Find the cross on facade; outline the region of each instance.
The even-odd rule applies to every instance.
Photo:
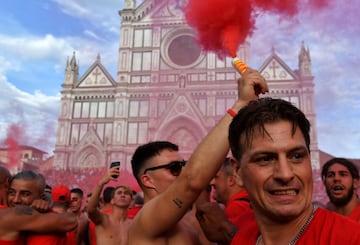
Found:
[[[277,66],[275,61],[272,61],[271,65],[268,67],[273,70],[273,78],[276,78],[276,69],[280,68],[278,65]]]
[[[96,68],[94,72],[91,74],[95,76],[95,79],[94,83],[97,84],[99,74],[100,76],[101,74],[101,72],[99,72],[99,68]]]

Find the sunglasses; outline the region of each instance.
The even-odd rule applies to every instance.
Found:
[[[164,168],[169,170],[172,175],[175,176],[179,176],[181,172],[182,168],[186,163],[186,161],[184,160],[180,161],[173,161],[167,164],[157,166],[148,168],[144,170],[144,175],[147,171],[151,171]]]

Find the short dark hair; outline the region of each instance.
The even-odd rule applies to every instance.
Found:
[[[226,176],[230,176],[233,175],[233,168],[231,164],[231,160],[228,156],[227,158],[225,158],[224,162],[221,168],[221,170]]]
[[[179,149],[177,145],[167,141],[155,141],[140,146],[136,149],[134,154],[133,155],[131,162],[133,174],[140,186],[142,186],[142,183],[140,179],[140,171],[141,169],[148,160],[153,157],[160,154],[162,151],[167,150],[174,151],[178,151]]]
[[[129,186],[125,185],[119,185],[115,187],[112,193],[111,199],[114,198],[116,191],[121,188],[124,189],[125,189],[126,193],[130,195],[132,199],[133,195],[133,192]]]
[[[333,158],[329,160],[323,165],[321,175],[323,180],[324,180],[328,172],[328,169],[333,165],[337,163],[338,164],[340,164],[346,167],[349,171],[353,179],[359,179],[359,170],[354,163],[344,158]]]
[[[82,189],[78,188],[74,188],[70,190],[70,193],[74,193],[78,194],[81,198],[83,197],[83,193]]]
[[[46,183],[45,178],[43,175],[38,172],[34,170],[24,170],[20,172],[19,172],[12,177],[10,183],[14,180],[22,180],[33,181],[37,181],[40,194],[41,192],[42,194],[45,190]]]
[[[113,196],[113,193],[115,188],[111,186],[106,187],[103,191],[103,199],[104,203],[110,203]]]
[[[294,134],[297,127],[299,127],[305,139],[307,148],[310,152],[310,123],[302,111],[287,101],[280,99],[271,98],[267,97],[252,101],[246,106],[242,108],[234,118],[229,127],[229,135],[228,135],[231,151],[234,157],[238,160],[240,160],[245,146],[251,146],[253,136],[256,129],[260,129],[264,135],[269,135],[265,128],[265,124],[282,121],[289,121],[292,125],[292,133]],[[241,137],[244,133],[244,145],[241,145]]]

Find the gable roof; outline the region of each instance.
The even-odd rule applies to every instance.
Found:
[[[84,74],[79,80],[75,86],[76,88],[83,87],[81,88],[88,87],[113,87],[117,86],[115,81],[103,65],[101,63],[100,56],[99,54],[96,60],[88,69]]]
[[[264,62],[259,69],[259,71],[264,77],[267,81],[276,80],[276,81],[283,80],[289,81],[290,80],[298,80],[297,76],[293,70],[275,53],[274,49],[273,49],[271,54]]]

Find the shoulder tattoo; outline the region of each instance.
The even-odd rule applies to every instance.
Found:
[[[19,207],[15,207],[15,214],[20,215],[32,215],[33,213],[33,209],[31,207],[25,206],[21,206]]]

